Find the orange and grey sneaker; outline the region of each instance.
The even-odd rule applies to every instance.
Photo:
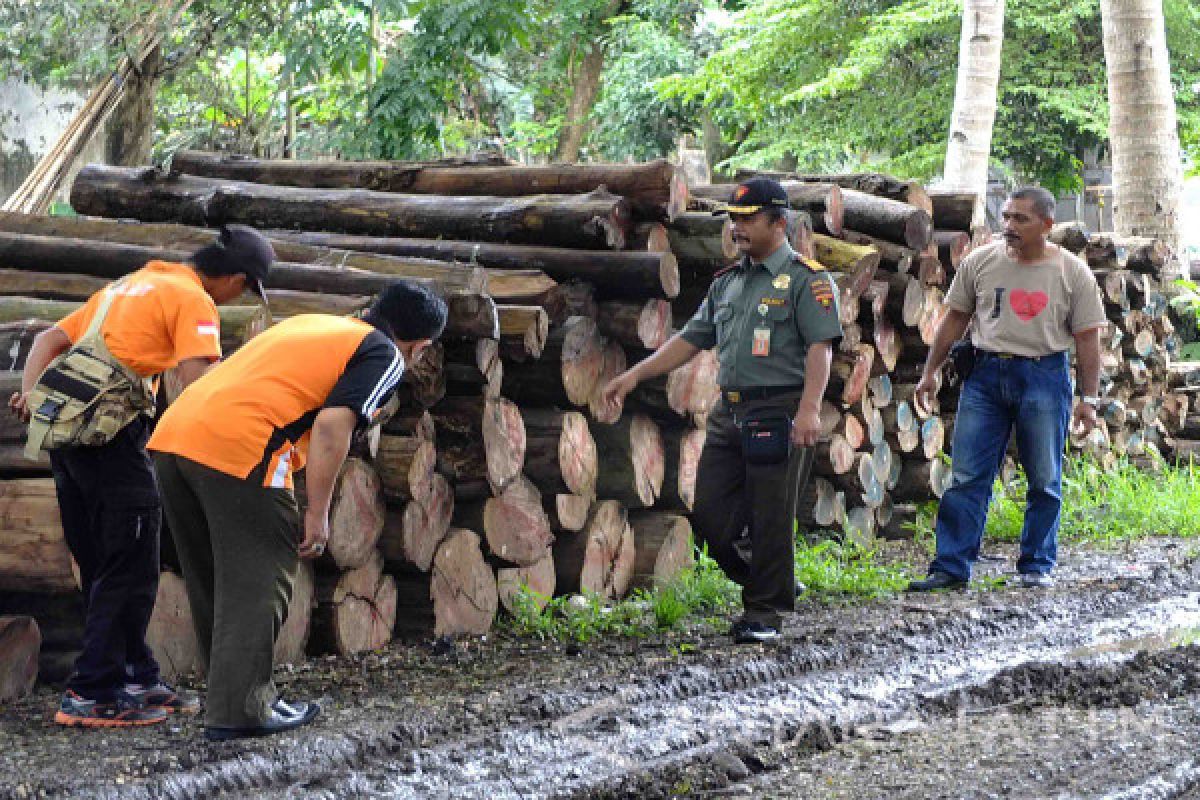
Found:
[[[160,709],[167,713],[196,714],[200,709],[200,703],[197,697],[191,693],[181,692],[161,681],[153,685],[145,686],[138,684],[127,684],[123,692],[136,704],[143,708],[150,709]]]
[[[71,690],[67,690],[63,697],[58,711],[55,716],[55,723],[70,727],[106,728],[146,726],[164,722],[167,718],[167,713],[160,709],[141,707],[123,692],[119,692],[113,703],[102,703],[84,698]]]

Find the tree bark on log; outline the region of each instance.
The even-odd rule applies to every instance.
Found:
[[[499,604],[511,614],[517,614],[522,602],[530,603],[538,611],[543,610],[554,594],[556,580],[554,559],[552,553],[529,567],[504,567],[495,571]]]
[[[677,167],[663,159],[637,164],[569,164],[494,166],[446,166],[388,161],[306,161],[290,159],[271,160],[197,151],[181,151],[172,158],[171,171],[202,177],[302,188],[358,189],[411,194],[512,197],[534,194],[585,194],[603,186],[615,194],[628,198],[640,215],[670,217],[686,208],[688,189]]]
[[[80,213],[111,217],[131,217],[150,222],[173,222],[212,226],[228,223],[241,223],[263,228],[308,229],[383,236],[400,235],[422,238],[447,238],[596,249],[624,249],[632,220],[629,202],[602,189],[579,195],[533,195],[514,198],[488,197],[449,197],[379,192],[356,189],[306,189],[164,174],[152,168],[121,168],[89,165],[78,173],[71,192],[71,205]]]
[[[785,180],[780,182],[787,193],[790,208],[809,213],[815,225],[823,233],[836,237],[842,235],[843,225],[843,208],[841,187],[831,183],[811,183]],[[723,206],[733,204],[733,194],[738,184],[712,184],[691,187],[690,192],[692,196],[707,199]]]
[[[934,230],[934,243],[937,248],[937,255],[940,263],[949,269],[956,269],[963,258],[970,252],[972,245],[969,233],[958,231]]]
[[[548,335],[549,328],[548,315],[539,305],[498,305],[497,310],[499,321],[500,345],[506,357],[519,362],[540,358]]]
[[[584,281],[593,285],[603,297],[617,299],[639,299],[647,297],[674,298],[680,289],[679,263],[671,251],[591,251],[576,249],[454,240],[374,237],[304,231],[272,230],[269,235],[277,242],[299,243],[334,248],[343,251],[357,251],[465,264],[476,264],[489,270],[489,278],[495,280],[497,270],[538,270],[558,282]]]
[[[919,260],[920,253],[902,245],[855,231],[848,230],[843,232],[843,239],[852,244],[874,248],[880,255],[880,261],[879,265],[884,271],[905,274],[910,272],[913,265]]]
[[[932,242],[933,224],[929,214],[924,210],[908,204],[853,190],[847,190],[843,193],[844,223],[847,228],[903,245],[915,251],[923,251]]]
[[[665,470],[664,447],[660,429],[649,417],[641,414],[625,414],[614,424],[595,424],[590,427],[599,453],[604,453],[604,464],[598,475],[596,489],[599,496],[618,500],[630,507],[651,507],[661,493]]]
[[[526,433],[525,473],[543,494],[573,494],[594,497],[599,466],[596,444],[583,413],[545,409],[523,408],[521,412]]]
[[[488,499],[484,503],[466,504],[455,509],[455,524],[461,528],[471,524],[474,529],[482,530],[490,553],[502,561],[519,566],[530,566],[548,555],[554,539],[548,518],[542,506],[542,496],[534,484],[523,476],[521,476],[499,495]]]
[[[844,189],[854,190],[912,205],[924,210],[929,214],[933,213],[932,201],[926,190],[918,182],[901,180],[888,175],[877,173],[813,174],[744,170],[739,170],[736,174],[736,180],[741,181],[754,175],[761,175],[781,180],[796,180],[815,183],[833,183]],[[847,223],[847,227],[855,227]]]
[[[950,467],[939,458],[931,460],[904,461],[898,483],[892,491],[892,495],[895,500],[903,502],[926,502],[930,495],[940,498],[949,484],[951,474]]]
[[[817,261],[832,271],[860,274],[877,269],[881,256],[874,248],[861,246],[820,234],[814,234],[814,245]]]
[[[579,316],[568,319],[563,325],[551,330],[541,359],[522,366],[519,376],[512,370],[506,371],[503,387],[504,395],[519,403],[538,406],[570,405],[587,407],[604,366],[606,340],[601,336],[593,319]]]
[[[629,514],[628,521],[633,533],[636,554],[629,588],[659,588],[669,583],[695,563],[691,523],[685,515],[656,512],[633,512]]]
[[[1087,246],[1089,235],[1079,222],[1055,223],[1048,237],[1049,241],[1060,246],[1077,255],[1081,255]]]
[[[30,616],[0,616],[0,703],[9,703],[23,697],[32,691],[38,672],[38,661],[41,645],[41,635],[36,621]]]
[[[688,512],[692,511],[694,505],[696,476],[700,457],[706,437],[706,431],[702,428],[688,428],[663,430],[664,448],[664,478],[662,492],[655,506],[660,509]]]
[[[432,442],[413,436],[400,436],[385,434],[381,437],[375,461],[375,466],[380,477],[384,496],[391,501],[406,503],[415,499],[426,502],[430,494],[432,478],[437,464],[437,449]]]
[[[612,301],[599,304],[596,322],[600,332],[626,347],[656,350],[668,340],[671,334],[672,320],[670,304],[664,300],[650,299],[643,302]]]
[[[715,216],[708,212],[687,212],[674,219],[666,229],[671,252],[675,254],[680,269],[694,280],[703,280],[737,260],[738,252],[732,237],[732,225],[728,216]]]
[[[475,341],[448,341],[443,343],[444,368],[446,376],[446,393],[452,395],[469,395],[480,394],[491,399],[500,395],[504,370],[498,342],[492,339],[480,339]]]
[[[307,652],[316,655],[330,653],[349,655],[381,648],[390,641],[397,613],[397,589],[392,576],[383,574],[383,557],[377,552],[372,559],[358,569],[332,574],[316,574],[316,604],[312,619]]]

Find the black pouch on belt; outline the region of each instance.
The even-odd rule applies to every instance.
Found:
[[[957,384],[964,383],[973,371],[975,367],[977,358],[977,351],[970,339],[962,339],[953,344],[948,353],[949,360],[953,365]]]
[[[744,416],[739,414],[738,424],[742,439],[743,455],[748,464],[775,464],[787,461],[790,451],[790,435],[792,420],[786,411],[776,408],[747,412]]]

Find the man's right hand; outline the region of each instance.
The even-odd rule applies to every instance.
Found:
[[[8,403],[10,409],[18,419],[24,423],[28,423],[30,419],[30,413],[28,407],[28,394],[21,391],[16,391],[11,396]]]
[[[610,412],[618,412],[623,406],[624,399],[639,383],[632,370],[627,370],[610,381],[605,387],[602,394],[603,405]]]
[[[917,406],[916,410],[923,414],[931,414],[934,408],[933,401],[939,389],[940,381],[936,375],[932,375],[926,372],[922,376],[914,391],[914,399]]]
[[[327,515],[310,511],[305,513],[304,520],[304,537],[299,546],[299,554],[302,559],[313,559],[319,557],[325,550],[330,535]]]

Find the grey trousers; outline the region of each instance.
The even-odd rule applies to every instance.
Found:
[[[285,618],[299,564],[298,550],[299,512],[290,490],[267,488],[209,468],[174,454],[154,453],[154,460],[167,521],[176,545],[194,621],[202,663],[207,673],[206,724],[218,727],[255,727],[265,722],[278,695],[272,677],[274,643]]]

